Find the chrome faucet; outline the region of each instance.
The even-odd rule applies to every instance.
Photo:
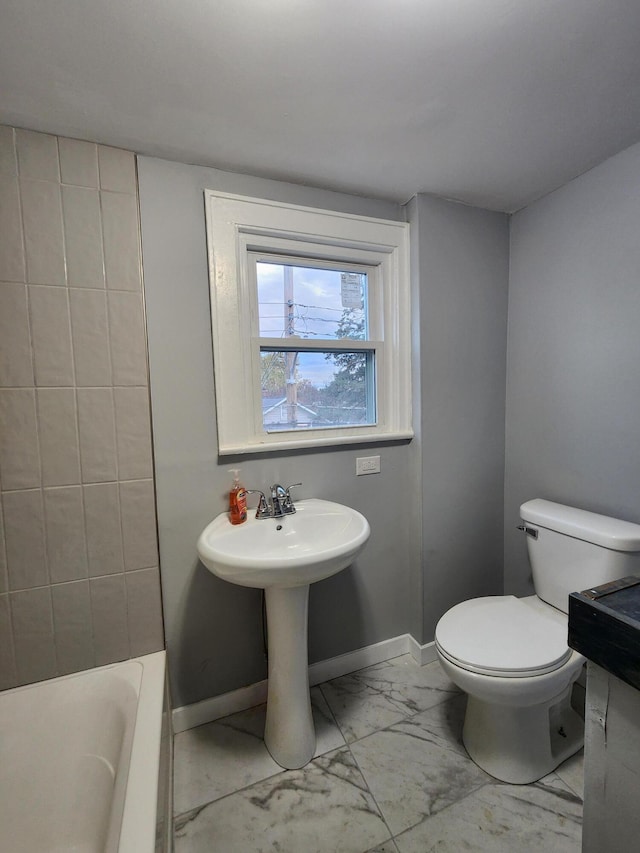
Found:
[[[273,512],[273,517],[281,517],[284,513],[284,508],[286,504],[287,496],[287,490],[279,484],[274,484],[270,487],[271,499],[271,504]]]
[[[248,489],[247,493],[259,493],[260,497],[255,517],[258,519],[273,518],[279,518],[296,512],[290,493],[290,489],[302,485],[302,483],[296,483],[285,487],[279,484],[273,484],[270,488],[270,496],[268,500],[263,491],[255,489]]]

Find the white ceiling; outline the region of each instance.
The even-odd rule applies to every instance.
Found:
[[[497,210],[515,211],[640,139],[640,0],[81,0],[0,0],[0,122],[98,141],[172,159],[405,202],[417,192],[427,192]]]

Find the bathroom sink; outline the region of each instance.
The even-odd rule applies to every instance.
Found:
[[[369,538],[370,528],[366,519],[358,512],[344,505],[319,499],[296,501],[296,512],[281,517],[256,519],[253,514],[241,525],[231,525],[227,513],[219,515],[204,529],[197,543],[197,551],[201,561],[216,576],[239,585],[264,589],[268,629],[268,692],[264,739],[266,747],[276,762],[286,769],[296,769],[305,765],[314,755],[316,740],[311,710],[308,671],[308,605],[310,584],[339,572],[351,563]]]
[[[263,588],[275,586],[286,587],[306,585],[330,576],[347,567],[354,559],[369,538],[370,528],[366,518],[355,510],[335,502],[318,499],[307,499],[296,502],[296,513],[278,518],[256,519],[250,511],[248,520],[240,525],[231,525],[227,513],[220,514],[204,529],[197,543],[197,551],[201,561],[212,573],[227,581],[244,586]]]

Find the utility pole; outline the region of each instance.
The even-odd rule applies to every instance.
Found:
[[[285,370],[286,392],[287,423],[293,426],[297,425],[297,386],[295,374],[297,357],[297,352],[285,352]],[[285,337],[291,337],[295,335],[294,317],[293,282],[293,270],[291,266],[284,265],[284,305]]]

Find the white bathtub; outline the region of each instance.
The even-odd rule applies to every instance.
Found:
[[[85,853],[152,853],[156,850],[160,761],[165,687],[165,652],[158,652],[140,658],[18,688],[0,693],[0,851],[11,853],[49,853],[67,851]]]

